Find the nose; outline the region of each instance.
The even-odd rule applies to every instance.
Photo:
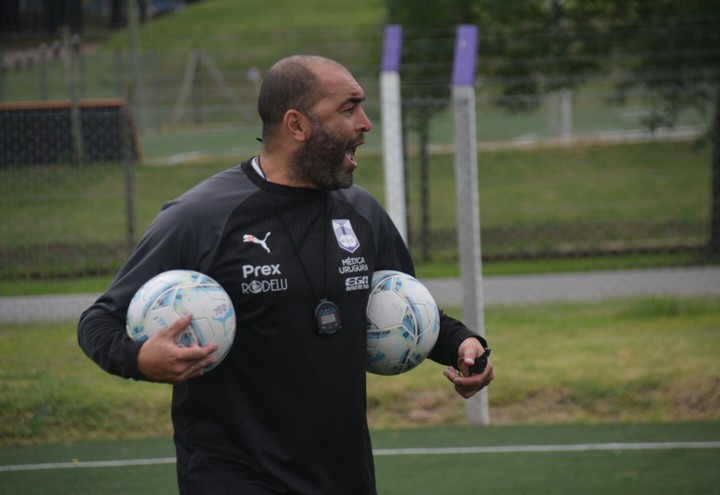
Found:
[[[358,131],[365,133],[372,131],[372,124],[370,120],[365,112],[363,108],[360,108],[358,124]]]

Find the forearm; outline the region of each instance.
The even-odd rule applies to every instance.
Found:
[[[484,347],[487,347],[487,343],[484,338],[480,336],[475,332],[469,329],[460,321],[449,316],[441,310],[440,313],[440,330],[437,342],[433,348],[429,356],[430,359],[444,365],[457,367],[458,354],[458,350],[461,343],[468,338],[473,337],[478,339]]]
[[[81,317],[78,327],[78,342],[85,354],[98,364],[101,368],[109,373],[125,378],[132,378],[138,380],[145,379],[137,367],[137,356],[142,343],[135,342],[126,334],[124,322],[113,315],[97,308],[89,308]]]

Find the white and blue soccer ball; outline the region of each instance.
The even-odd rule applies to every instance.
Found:
[[[439,310],[433,297],[427,288],[415,278],[399,271],[385,270],[373,273],[370,296],[367,307],[366,327],[367,331],[367,355],[366,370],[372,373],[382,375],[394,375],[406,372],[418,366],[429,354],[437,341],[439,330]]]
[[[131,301],[127,312],[126,329],[129,336],[136,341],[145,341],[160,330],[166,328],[186,314],[192,313],[193,319],[186,329],[177,336],[176,340],[177,346],[188,347],[194,344],[203,347],[216,342],[219,348],[214,352],[217,361],[204,369],[210,371],[223,360],[231,348],[235,335],[236,317],[232,301],[222,286],[209,276],[190,270],[171,270],[156,275],[140,287]]]

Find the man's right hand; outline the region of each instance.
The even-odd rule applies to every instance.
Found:
[[[192,378],[202,375],[205,367],[216,361],[215,356],[210,355],[219,347],[214,343],[202,348],[196,345],[189,347],[179,347],[175,342],[175,338],[192,322],[192,314],[184,316],[165,329],[161,330],[144,342],[140,349],[137,360],[137,365],[140,372],[150,381],[174,384],[178,384]]]

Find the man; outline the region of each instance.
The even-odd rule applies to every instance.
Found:
[[[261,155],[208,179],[163,207],[106,293],[82,315],[78,331],[81,348],[106,371],[125,377],[174,384],[172,411],[180,492],[184,494],[297,494],[366,495],[376,493],[371,445],[366,418],[365,313],[372,273],[385,268],[415,274],[406,246],[385,211],[366,191],[353,185],[355,151],[372,127],[363,109],[364,91],[344,67],[323,57],[295,56],[280,61],[270,69],[260,91],[258,109],[263,122]],[[230,294],[237,313],[236,339],[229,354],[215,369],[203,375],[203,368],[213,361],[214,346],[178,348],[172,340],[191,321],[186,316],[140,345],[125,336],[124,319],[132,295],[145,281],[160,272],[174,268],[195,269],[216,279]],[[469,397],[493,380],[493,364],[474,376],[468,369],[484,351],[485,341],[443,312],[439,339],[430,358],[449,366],[444,374],[463,397]],[[321,304],[330,309],[340,324],[326,328],[315,313]],[[353,264],[352,274],[341,268]]]

